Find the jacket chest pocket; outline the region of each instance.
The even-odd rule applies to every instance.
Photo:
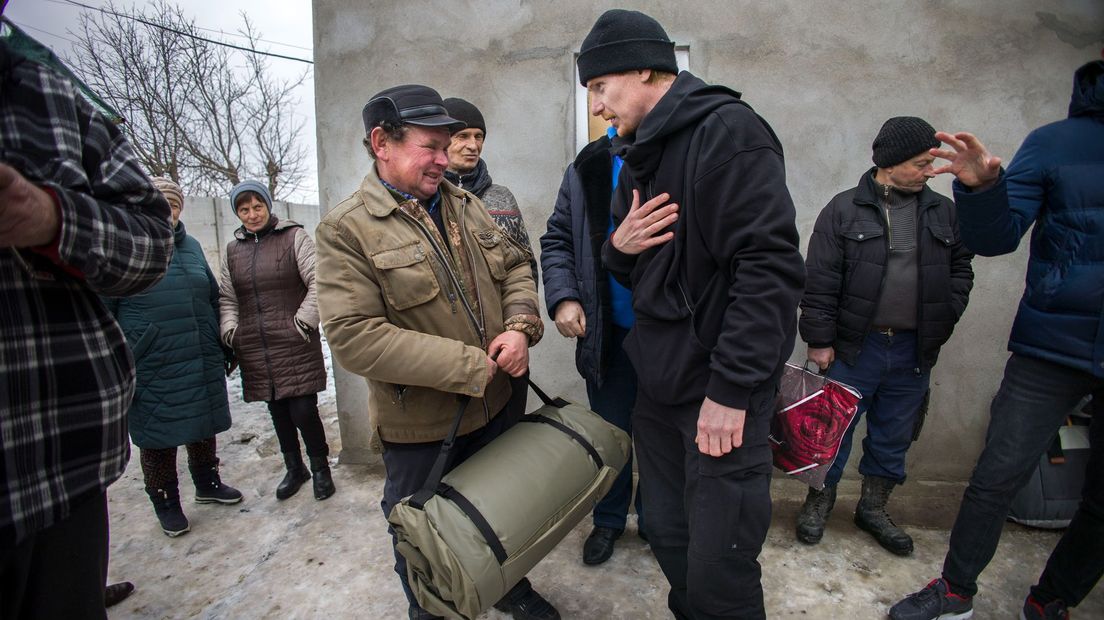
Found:
[[[497,281],[503,281],[506,277],[506,256],[508,241],[504,239],[504,233],[498,228],[491,229],[474,229],[470,231],[476,239],[493,278]]]
[[[955,240],[954,230],[952,226],[937,224],[928,224],[926,228],[930,234],[936,247],[945,248],[949,248],[954,244]]]
[[[428,256],[420,241],[408,245],[384,251],[371,255],[371,260],[380,274],[380,281],[388,304],[396,310],[404,310],[430,301],[438,295],[440,286],[435,276]]]
[[[867,222],[856,222],[851,226],[843,228],[840,232],[844,263],[845,277],[852,273],[857,263],[883,264],[885,260],[885,247],[884,232],[882,228],[875,224]]]

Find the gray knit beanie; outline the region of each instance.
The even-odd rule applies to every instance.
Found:
[[[590,79],[604,75],[634,70],[651,69],[676,74],[678,70],[673,43],[663,28],[655,19],[641,12],[618,9],[607,10],[600,16],[582,43],[581,50],[577,63],[580,80],[584,87]]]
[[[941,144],[935,137],[935,129],[923,119],[916,117],[892,117],[884,123],[872,145],[872,158],[875,165],[880,168],[887,168],[905,161]]]
[[[231,207],[236,210],[236,204],[240,195],[246,192],[254,192],[260,195],[271,212],[273,204],[272,198],[266,185],[256,180],[248,180],[238,183],[230,192]]]

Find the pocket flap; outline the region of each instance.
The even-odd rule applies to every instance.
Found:
[[[954,240],[954,232],[951,226],[936,224],[928,224],[927,227],[930,233],[933,237],[947,246],[953,245]]]
[[[486,229],[478,230],[472,229],[472,233],[480,244],[485,248],[492,248],[500,244],[502,240],[502,235],[501,231],[493,229]]]
[[[426,254],[421,242],[415,242],[408,245],[393,249],[382,251],[371,255],[371,260],[377,269],[386,270],[394,269],[409,266],[426,260]]]
[[[870,227],[871,228],[859,228],[841,231],[841,235],[845,238],[857,241],[864,241],[875,238],[881,237],[883,233],[882,229]]]

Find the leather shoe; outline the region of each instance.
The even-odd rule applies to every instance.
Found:
[[[496,610],[510,614],[514,620],[560,620],[560,615],[554,606],[533,589],[526,578],[517,584],[501,600],[493,605]]]
[[[111,607],[125,600],[134,591],[135,587],[131,582],[124,581],[105,586],[104,603],[105,607]]]
[[[587,565],[597,565],[606,562],[613,554],[615,542],[622,534],[624,530],[596,526],[585,541],[583,551],[583,562]]]

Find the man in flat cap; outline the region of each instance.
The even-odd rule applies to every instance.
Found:
[[[893,554],[910,555],[914,542],[888,515],[886,506],[892,490],[905,481],[905,456],[920,426],[932,367],[967,305],[973,281],[972,255],[960,241],[954,202],[926,186],[934,174],[929,150],[941,145],[932,126],[918,117],[895,117],[886,121],[872,144],[874,166],[862,175],[857,186],[835,196],[819,215],[809,244],[806,266],[808,276],[799,325],[802,339],[808,343],[808,358],[831,378],[856,388],[861,394],[859,411],[843,439],[822,491],[810,488],[797,522],[797,539],[808,544],[819,543],[836,498],[836,489],[850,454],[854,430],[861,415],[866,414],[867,434],[859,467],[862,477],[862,494],[854,515],[855,523]]]
[[[375,162],[357,190],[325,215],[317,230],[317,278],[320,313],[333,356],[345,369],[368,379],[370,423],[382,444],[386,476],[382,506],[385,517],[400,500],[422,488],[454,420],[462,394],[469,397],[448,466],[452,468],[506,430],[521,414],[509,410],[512,377],[522,376],[528,369],[528,348],[540,340],[543,330],[528,254],[508,241],[476,197],[444,181],[451,133],[465,124],[449,116],[437,91],[423,85],[403,85],[379,92],[364,106],[365,145]],[[520,619],[558,619],[559,613],[523,579],[495,607]],[[396,569],[408,599],[410,618],[436,618],[418,605],[408,582],[405,559],[396,552]]]
[[[770,521],[771,450],[767,442],[777,383],[795,341],[795,316],[804,281],[794,207],[786,186],[781,145],[768,124],[729,88],[709,85],[688,72],[678,73],[673,44],[656,20],[636,11],[612,10],[602,15],[584,40],[578,60],[579,77],[591,95],[590,112],[609,120],[628,144],[622,149],[624,164],[612,205],[616,229],[601,250],[604,266],[631,289],[635,322],[623,345],[638,374],[638,393],[632,421],[651,546],[671,587],[667,603],[677,618],[761,618],[765,616],[758,558]]]

